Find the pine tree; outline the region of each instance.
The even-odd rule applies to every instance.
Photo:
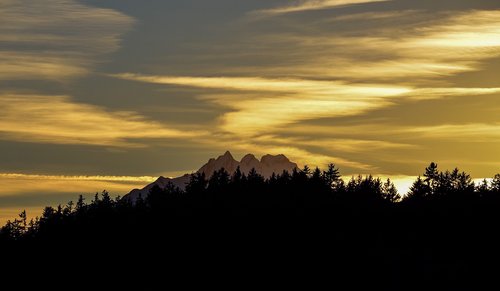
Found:
[[[341,178],[341,176],[338,168],[336,168],[335,164],[331,163],[328,166],[328,170],[323,172],[323,176],[327,185],[334,189],[338,190],[340,186],[343,186],[343,181]]]
[[[382,189],[382,193],[384,200],[385,200],[391,203],[395,203],[399,201],[401,198],[400,194],[398,193],[397,189],[390,179],[386,179],[388,180],[383,184]]]
[[[79,213],[83,211],[86,206],[85,201],[84,203],[85,197],[84,199],[83,195],[79,195],[79,197],[77,201],[75,210]]]
[[[431,194],[431,191],[430,187],[427,182],[426,182],[419,176],[417,179],[410,188],[409,194],[405,196],[404,200],[407,201],[422,201]]]
[[[191,175],[189,183],[186,186],[186,193],[197,194],[204,192],[207,188],[208,182],[206,179],[205,173],[201,173],[197,172],[197,173]]]
[[[429,187],[431,191],[432,192],[436,191],[439,182],[440,174],[438,170],[438,166],[436,163],[432,162],[425,170],[424,176],[425,178],[424,182],[425,181]]]
[[[491,188],[493,192],[500,193],[500,174],[496,174],[493,179],[491,183]]]
[[[485,197],[489,195],[491,190],[490,185],[486,179],[484,179],[476,186],[475,191],[475,192],[479,194],[480,197]]]
[[[232,183],[238,185],[242,182],[242,179],[243,175],[241,171],[240,167],[239,165],[235,171],[235,172],[231,178]]]

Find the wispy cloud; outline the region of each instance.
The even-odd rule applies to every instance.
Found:
[[[0,173],[0,179],[18,179],[41,180],[52,180],[75,181],[104,181],[131,182],[151,182],[158,178],[157,177],[147,176],[105,176],[97,175],[93,176],[85,175],[76,176],[60,175],[54,175],[32,174],[10,173]]]
[[[500,88],[464,88],[456,87],[454,88],[418,88],[414,89],[412,93],[409,97],[414,100],[422,100],[439,99],[447,97],[468,96],[477,96],[494,94],[500,92]]]
[[[376,150],[380,150],[401,149],[401,148],[408,149],[416,148],[416,145],[409,144],[378,140],[358,139],[336,138],[318,139],[291,139],[289,142],[296,144],[309,146],[318,147],[325,149],[333,149],[338,152],[358,153],[366,151],[368,149],[372,151]]]
[[[465,124],[444,124],[432,126],[419,126],[411,128],[407,128],[406,131],[415,134],[417,134],[422,137],[436,139],[457,141],[466,142],[500,142],[500,124],[498,123],[491,124],[481,123],[469,123]]]
[[[275,78],[277,79],[258,77],[202,77],[180,76],[153,76],[125,73],[110,75],[118,78],[143,82],[205,88],[250,91],[280,92],[283,93],[314,93],[320,95],[324,95],[341,94],[347,96],[360,96],[368,95],[378,97],[397,95],[410,92],[403,86],[394,86],[371,84],[348,84],[344,82],[336,81],[325,81],[284,78]]]
[[[344,21],[357,21],[378,20],[376,21],[384,20],[397,19],[410,17],[422,12],[419,10],[396,10],[392,11],[387,11],[369,12],[365,12],[350,14],[346,14],[333,17],[334,18],[324,20],[323,23],[337,22]]]
[[[97,8],[84,5],[74,0],[47,0],[42,2],[31,0],[1,1],[0,18],[3,22],[0,26],[0,41],[2,45],[0,52],[0,79],[44,79],[59,80],[84,74],[98,62],[98,56],[115,51],[119,48],[121,36],[130,28],[135,20],[123,14],[110,9]]]
[[[314,74],[350,80],[378,80],[391,81],[396,83],[409,82],[409,78],[417,79],[413,82],[448,76],[470,71],[480,70],[485,60],[500,56],[500,10],[486,11],[473,11],[449,13],[441,13],[440,17],[431,20],[425,19],[420,12],[417,19],[404,25],[405,30],[392,26],[381,26],[369,27],[364,31],[341,32],[334,30],[315,35],[307,35],[296,33],[265,36],[265,40],[280,45],[293,48],[301,53],[292,66],[285,69],[300,74]],[[276,68],[272,68],[272,73],[279,73]],[[387,16],[387,11],[380,14]]]
[[[440,17],[428,18],[421,11],[407,10],[403,14],[394,11],[368,12],[340,17],[335,21],[361,21],[366,18],[387,21],[405,16],[408,20],[403,29],[391,25],[351,31],[320,29],[317,34],[310,34],[310,29],[259,34],[254,42],[266,47],[271,60],[276,54],[287,55],[286,62],[255,67],[245,67],[240,71],[221,72],[218,77],[129,74],[117,74],[112,76],[123,79],[149,83],[205,89],[203,94],[195,96],[200,100],[217,105],[221,112],[216,122],[204,127],[207,131],[224,136],[235,147],[251,151],[278,149],[293,156],[297,160],[331,161],[332,157],[354,167],[367,169],[373,166],[348,159],[339,153],[352,153],[359,149],[398,149],[412,147],[407,143],[392,142],[380,137],[375,137],[370,133],[380,133],[380,126],[374,125],[374,131],[356,131],[356,125],[348,126],[335,125],[325,128],[324,138],[309,143],[306,138],[286,138],[282,133],[306,128],[303,134],[309,138],[312,127],[302,126],[302,122],[316,119],[358,116],[405,102],[409,104],[429,99],[439,99],[458,96],[487,95],[500,92],[499,88],[469,88],[448,83],[444,78],[464,72],[479,70],[486,60],[500,55],[500,45],[496,40],[500,34],[499,11],[475,11],[439,13]],[[289,12],[323,9],[378,1],[304,1],[296,4],[269,10],[267,14],[285,14]],[[145,120],[140,121],[153,126],[154,130],[139,130],[145,137],[139,137],[121,128],[112,132],[120,132],[119,137],[103,138],[93,138],[91,143],[110,144],[134,145],[134,139],[150,138],[158,128],[165,129],[165,125]],[[183,138],[184,131],[161,132],[163,136],[175,136]],[[397,126],[391,125],[383,132],[387,137],[393,129],[397,132]],[[284,140],[262,140],[265,136],[280,136]],[[363,136],[357,137],[352,132],[363,132]],[[336,144],[336,149],[325,150],[332,144]],[[341,131],[351,135],[342,137]]]
[[[54,175],[32,174],[6,173],[0,173],[0,181],[3,186],[0,190],[0,197],[5,196],[9,196],[26,193],[31,193],[35,192],[47,195],[57,195],[61,193],[74,193],[68,199],[74,200],[78,194],[90,194],[104,190],[110,191],[115,195],[122,195],[128,193],[132,188],[142,187],[146,184],[153,182],[158,177],[138,176],[70,176]]]
[[[418,100],[423,99],[436,99],[451,96],[459,96],[471,94],[478,95],[489,94],[500,92],[500,88],[415,88],[410,86],[377,84],[347,83],[339,81],[326,81],[295,79],[274,79],[258,77],[189,77],[167,76],[149,76],[133,74],[119,74],[113,76],[124,79],[152,83],[214,89],[219,89],[255,93],[250,95],[226,94],[212,94],[199,97],[232,109],[233,110],[220,117],[220,128],[225,131],[248,137],[280,130],[282,126],[301,121],[327,117],[336,117],[358,115],[368,111],[393,105],[395,100],[401,98]]]
[[[160,123],[149,120],[135,112],[115,111],[109,111],[97,106],[73,102],[66,96],[26,95],[13,94],[9,95],[0,95],[0,138],[11,140],[61,144],[82,144],[125,147],[136,147],[145,146],[145,139],[186,138],[202,134],[201,132],[170,128]]]
[[[268,15],[275,15],[291,13],[296,12],[316,10],[329,9],[353,5],[370,3],[392,1],[390,0],[303,0],[291,5],[276,7],[274,8],[256,11],[255,13],[259,14]]]
[[[216,78],[194,77],[148,76],[129,74],[114,75],[120,78],[144,82],[216,89],[236,90],[251,92],[264,92],[259,97],[241,98],[235,97],[229,99],[225,96],[212,95],[208,97],[210,101],[234,109],[230,112],[225,114],[221,118],[220,128],[231,133],[247,137],[274,129],[280,126],[303,120],[325,117],[354,115],[373,109],[387,106],[389,102],[386,98],[410,93],[411,89],[400,86],[357,84],[349,84],[342,82],[292,79],[270,79],[255,77],[222,77]]]

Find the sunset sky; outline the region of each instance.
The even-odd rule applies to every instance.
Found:
[[[443,169],[458,167],[469,172],[476,178],[491,177],[500,171],[500,2],[496,0],[186,0],[0,0],[0,223],[24,208],[35,213],[45,205],[63,203],[76,197],[105,189],[122,195],[160,175],[173,176],[196,170],[210,158],[230,150],[237,159],[250,152],[257,155],[282,153],[301,165],[322,166],[330,162],[336,163],[344,175],[373,174],[396,179],[401,190],[433,160]]]

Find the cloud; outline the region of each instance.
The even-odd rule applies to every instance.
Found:
[[[464,142],[489,142],[487,143],[496,142],[494,143],[500,142],[500,123],[493,124],[481,123],[470,123],[466,124],[444,124],[432,126],[424,126],[409,128],[405,131],[414,133],[422,137],[435,139],[459,141]]]
[[[470,95],[485,95],[500,92],[500,88],[422,88],[418,89],[404,88],[377,87],[380,91],[364,91],[364,86],[355,90],[356,85],[351,85],[353,93],[343,93],[341,89],[335,93],[335,88],[331,88],[331,93],[322,92],[317,94],[314,90],[307,92],[298,92],[294,95],[285,97],[277,96],[244,99],[236,98],[229,102],[226,97],[215,101],[234,110],[224,114],[221,118],[220,128],[229,132],[248,137],[259,135],[265,132],[278,132],[302,121],[323,118],[334,118],[361,115],[373,110],[392,106],[399,100],[410,100],[439,99],[447,97]]]
[[[459,13],[454,15],[442,24],[435,25],[427,27],[423,27],[419,29],[426,37],[412,42],[413,45],[420,45],[426,47],[432,46],[438,48],[483,48],[500,47],[500,41],[498,37],[500,33],[500,19],[498,18],[500,14],[499,10],[484,11],[476,10],[477,11]],[[489,52],[483,51],[487,54]]]
[[[399,18],[411,17],[417,14],[423,12],[419,10],[395,10],[393,11],[388,11],[368,12],[364,12],[351,14],[347,14],[336,16],[331,19],[325,20],[324,23],[346,21],[357,21],[378,20],[376,21],[384,20],[401,19]]]
[[[73,176],[51,175],[28,174],[12,173],[0,173],[0,181],[3,186],[0,190],[0,197],[26,193],[51,193],[48,195],[56,195],[59,193],[73,193],[71,199],[75,199],[77,194],[91,194],[105,189],[116,195],[122,195],[127,193],[134,188],[141,187],[156,180],[158,177],[140,176]]]
[[[256,36],[258,40],[272,42],[274,46],[292,47],[294,52],[300,52],[294,63],[282,70],[292,71],[296,74],[310,75],[314,74],[334,78],[341,78],[353,81],[368,80],[372,82],[379,80],[401,83],[416,82],[454,75],[465,72],[480,70],[485,60],[500,56],[500,10],[485,11],[473,10],[474,11],[447,13],[436,13],[440,16],[429,20],[425,14],[418,13],[404,21],[368,27],[363,31],[337,30],[325,31],[320,27],[315,28],[321,32],[315,35],[303,34],[299,31],[291,33],[279,33],[274,35]],[[279,74],[279,69],[271,68],[271,72]],[[387,16],[388,12],[379,12],[380,15]],[[378,13],[372,13],[372,18]]]
[[[360,100],[342,100],[338,97],[331,100],[324,98],[302,98],[298,96],[293,97],[279,98],[265,98],[250,100],[241,100],[228,105],[234,110],[225,114],[221,118],[221,128],[226,131],[237,134],[241,136],[251,137],[266,132],[273,132],[278,131],[287,125],[301,121],[329,117],[337,117],[357,115],[368,111],[387,106],[390,102],[386,101],[381,98],[360,98]]]
[[[260,97],[252,96],[244,98],[211,95],[208,100],[232,109],[232,111],[225,114],[220,118],[220,129],[240,136],[249,137],[265,132],[276,130],[281,126],[300,121],[324,117],[356,115],[371,110],[386,106],[391,102],[385,99],[389,97],[400,96],[411,92],[409,88],[398,86],[362,84],[349,84],[342,82],[290,79],[269,79],[257,77],[220,77],[216,78],[196,77],[148,76],[129,74],[114,75],[120,78],[144,82],[216,89],[236,90],[251,92],[261,92]]]
[[[458,87],[454,88],[418,88],[414,89],[412,93],[409,97],[414,100],[424,100],[439,99],[447,97],[468,96],[472,96],[489,95],[494,94],[500,92],[500,88],[463,88]]]
[[[118,111],[108,111],[98,106],[71,102],[68,96],[29,95],[9,94],[11,95],[0,95],[0,138],[9,140],[61,144],[81,144],[122,147],[136,147],[145,146],[145,139],[187,138],[196,136],[203,133],[197,131],[193,131],[178,129],[173,129],[157,122],[148,120],[144,117],[134,112]]]
[[[294,79],[274,79],[258,77],[190,77],[168,76],[149,76],[133,74],[118,74],[113,76],[124,79],[151,83],[233,91],[251,92],[249,95],[231,94],[211,94],[199,97],[233,110],[220,117],[220,129],[245,137],[249,137],[264,133],[277,131],[286,125],[301,121],[329,117],[337,117],[359,115],[368,111],[393,105],[395,100],[402,98],[418,100],[425,99],[436,99],[450,96],[477,95],[489,94],[500,92],[500,88],[415,88],[407,86],[397,85],[348,83],[337,81],[329,81]]]
[[[0,178],[7,179],[18,179],[41,180],[50,180],[73,181],[106,181],[113,182],[111,181],[124,182],[150,182],[154,181],[157,177],[147,176],[91,176],[83,175],[85,176],[78,176],[56,175],[49,175],[31,174],[9,173],[0,173]]]
[[[500,11],[482,11],[476,10],[428,13],[416,10],[399,11],[373,11],[296,24],[293,18],[287,19],[284,26],[268,31],[257,31],[253,38],[233,41],[223,50],[225,57],[233,52],[239,66],[218,70],[218,77],[189,76],[129,74],[113,75],[118,78],[142,82],[205,89],[193,91],[198,99],[217,105],[222,110],[213,131],[223,135],[235,146],[250,151],[279,149],[286,153],[293,153],[297,161],[313,160],[319,164],[340,160],[350,167],[362,170],[373,169],[374,160],[364,163],[352,160],[352,153],[363,154],[363,147],[381,151],[391,149],[398,153],[408,152],[418,145],[418,151],[425,151],[425,141],[416,142],[414,138],[423,135],[409,129],[418,127],[419,119],[413,126],[399,126],[394,120],[404,117],[394,111],[406,108],[424,100],[496,94],[500,92],[500,87],[463,86],[453,83],[449,77],[462,73],[481,70],[486,60],[500,56],[500,46],[496,39],[500,39]],[[293,12],[298,7],[303,10],[326,8],[327,1],[305,2],[274,14]],[[390,120],[367,120],[372,111],[386,109]],[[328,126],[313,126],[314,120],[328,119]],[[256,62],[240,61],[255,58]],[[351,25],[339,21],[356,23]],[[438,102],[432,102],[438,106],[443,106]],[[348,120],[357,121],[349,125]],[[394,158],[385,156],[386,161]]]
[[[403,94],[408,92],[408,89],[403,86],[396,86],[365,84],[357,84],[353,85],[338,81],[328,81],[310,80],[286,78],[275,78],[275,79],[259,77],[202,77],[180,76],[151,76],[136,74],[125,73],[110,75],[119,78],[129,80],[159,84],[175,85],[204,88],[249,91],[281,92],[282,93],[314,93],[320,95],[324,95],[341,94],[346,96],[363,95],[367,95],[379,97]]]
[[[301,145],[319,147],[325,149],[335,149],[335,151],[339,152],[358,153],[366,151],[368,149],[372,151],[377,150],[402,149],[400,148],[408,149],[415,148],[416,146],[409,144],[378,140],[356,139],[339,138],[315,139],[303,139],[292,139],[288,142]]]
[[[265,15],[275,15],[306,11],[317,10],[330,9],[339,7],[343,7],[352,5],[379,2],[384,2],[392,0],[304,0],[292,5],[283,6],[274,8],[256,11],[255,13]]]
[[[98,56],[115,51],[120,47],[120,40],[123,33],[129,29],[134,22],[132,18],[110,9],[97,8],[84,5],[74,0],[47,0],[42,2],[33,0],[1,0],[0,18],[3,22],[0,26],[0,41],[2,45],[0,52],[0,79],[8,80],[23,79],[40,79],[59,80],[86,74],[92,67],[98,63]]]
[[[0,177],[0,180],[4,186],[0,192],[0,197],[5,196],[20,195],[28,193],[38,193],[47,196],[56,195],[61,193],[66,194],[66,199],[59,202],[62,203],[76,199],[79,194],[91,194],[105,190],[109,191],[114,195],[122,195],[126,194],[135,188],[141,188],[150,182],[107,181],[95,180],[79,180],[57,179],[42,180],[29,178],[18,178],[16,179]],[[40,209],[45,205],[39,205]]]

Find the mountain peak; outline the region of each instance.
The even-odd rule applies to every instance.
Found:
[[[247,174],[253,169],[265,177],[270,177],[273,173],[280,174],[284,171],[290,172],[297,168],[297,164],[293,163],[285,155],[264,155],[260,161],[252,154],[245,155],[240,162],[236,161],[230,152],[227,151],[216,159],[210,158],[207,163],[198,170],[198,173],[204,173],[208,179],[214,172],[224,168],[231,176],[239,166],[241,171],[241,172]],[[182,189],[184,189],[186,185],[190,180],[191,174],[185,174],[184,176],[173,178],[160,177],[154,182],[141,189],[135,189],[125,196],[134,201],[141,195],[144,199],[148,195],[150,190],[156,185],[163,189],[170,183]]]
[[[234,159],[232,155],[229,151],[225,151],[224,155],[219,156],[217,159],[211,159],[197,171],[200,173],[205,173],[206,176],[209,177],[214,173],[212,172],[219,170],[223,168],[229,173],[234,173],[236,170],[239,164],[239,162]]]
[[[253,169],[260,173],[262,172],[262,166],[259,160],[252,154],[246,154],[242,159],[240,163],[240,169],[243,173],[247,174]]]
[[[223,168],[229,173],[232,174],[239,166],[242,173],[248,174],[253,169],[254,169],[265,177],[269,176],[273,173],[280,173],[284,170],[291,172],[297,165],[293,163],[285,156],[281,154],[279,155],[264,155],[260,161],[252,154],[248,154],[243,157],[240,162],[234,159],[230,151],[227,151],[216,159],[211,159],[197,171],[204,174],[209,178],[214,172]]]
[[[291,162],[286,156],[282,154],[276,155],[269,155],[269,154],[262,157],[260,162],[263,168],[262,174],[265,176],[269,176],[273,173],[277,173],[279,174],[284,170],[290,172],[294,169],[298,167],[296,163]]]
[[[232,153],[231,155],[230,151],[226,151],[224,154],[224,156],[231,156],[232,158]]]
[[[258,159],[252,154],[248,154],[246,155],[242,158],[241,163],[249,163],[254,161],[258,161]]]
[[[227,160],[234,160],[234,158],[230,152],[231,151],[226,151],[224,154],[224,155],[218,157],[217,160],[222,160],[220,159]]]
[[[278,163],[286,163],[291,161],[283,154],[275,155],[271,155],[267,154],[269,155],[264,155],[261,159],[261,163],[269,164]]]

